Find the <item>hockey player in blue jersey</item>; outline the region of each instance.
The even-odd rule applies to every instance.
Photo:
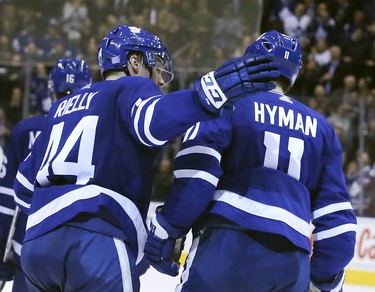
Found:
[[[230,60],[221,67],[201,78],[198,88],[163,95],[159,87],[172,80],[171,60],[167,50],[159,38],[140,28],[120,24],[104,38],[98,49],[98,62],[104,81],[96,82],[54,103],[48,114],[46,125],[33,147],[31,154],[20,166],[15,183],[16,202],[22,210],[29,214],[21,259],[22,265],[32,288],[41,291],[140,291],[139,275],[149,266],[143,252],[147,233],[145,221],[150,201],[154,163],[163,146],[171,139],[178,137],[198,121],[218,118],[221,109],[246,94],[273,87],[271,82],[263,82],[278,74],[278,65],[271,56],[249,56]],[[33,265],[37,261],[41,266]]]
[[[30,117],[22,120],[13,128],[2,166],[0,176],[0,228],[1,250],[3,252],[14,213],[18,210],[15,209],[13,185],[19,164],[24,160],[29,153],[34,142],[40,133],[47,119],[45,115]],[[81,60],[64,58],[58,60],[50,72],[49,82],[50,96],[55,100],[67,95],[92,82],[92,75],[85,61]],[[27,291],[27,289],[20,263],[20,258],[22,242],[24,237],[27,217],[25,213],[19,212],[17,219],[14,234],[12,241],[13,262],[9,263],[0,263],[0,281],[7,281],[12,280],[14,275],[12,290],[14,292],[22,292]],[[3,256],[0,253],[2,261]]]
[[[273,30],[263,34],[245,50],[245,55],[274,53],[280,65],[280,77],[276,79],[277,89],[257,93],[237,102],[232,116],[205,122],[198,123],[187,132],[175,160],[174,180],[169,194],[163,206],[158,208],[151,220],[151,226],[144,252],[154,267],[164,273],[174,276],[178,275],[179,265],[171,255],[179,250],[175,240],[181,238],[192,228],[194,238],[177,291],[213,291],[218,292],[283,291],[287,292],[318,291],[341,291],[344,280],[344,268],[353,257],[355,244],[356,220],[349,198],[342,169],[342,150],[338,139],[329,123],[318,113],[285,94],[295,81],[302,65],[302,53],[298,40]],[[313,232],[314,248],[310,262],[310,219],[315,227]]]

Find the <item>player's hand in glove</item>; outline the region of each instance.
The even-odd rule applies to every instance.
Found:
[[[345,271],[343,270],[329,283],[316,283],[312,280],[310,280],[309,291],[310,292],[326,292],[333,291],[342,292],[343,290],[343,286],[345,278]]]
[[[160,272],[172,276],[177,276],[179,272],[180,264],[178,260],[184,245],[184,240],[180,238],[184,238],[185,234],[183,230],[170,226],[161,213],[161,208],[157,208],[155,213],[151,220],[150,228],[145,247],[145,255],[150,262],[151,265]]]
[[[0,243],[0,281],[9,281],[13,280],[14,274],[14,266],[13,262],[7,262],[5,263],[2,261],[3,257],[5,244]]]
[[[0,281],[9,281],[13,280],[14,276],[14,271],[15,269],[14,264],[9,262],[5,263],[1,262],[0,265]]]
[[[266,54],[264,55],[247,55],[229,60],[214,71],[210,72],[195,82],[194,86],[199,98],[200,103],[210,112],[218,112],[223,107],[231,107],[237,99],[259,91],[267,91],[275,88],[275,83],[270,81],[275,81],[280,75],[278,62],[274,61],[275,56],[272,54]]]

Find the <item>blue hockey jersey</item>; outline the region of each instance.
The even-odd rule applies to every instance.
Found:
[[[296,246],[310,252],[311,220],[315,227],[314,234],[314,251],[311,261],[311,275],[314,280],[324,279],[335,275],[347,265],[353,256],[355,243],[356,218],[350,202],[343,175],[341,145],[332,127],[321,115],[297,101],[273,91],[256,94],[237,102],[232,116],[199,123],[187,131],[180,149],[175,158],[175,177],[171,191],[163,207],[163,214],[168,222],[173,226],[184,229],[191,228],[203,214],[218,214],[244,229],[275,233],[286,237]]]
[[[155,160],[165,142],[181,135],[199,120],[206,120],[216,116],[205,111],[199,102],[194,90],[186,90],[162,96],[160,89],[152,80],[142,77],[123,77],[116,80],[96,82],[54,103],[47,116],[46,126],[34,146],[30,155],[20,166],[15,183],[16,202],[29,216],[26,229],[25,241],[35,238],[59,226],[86,215],[80,227],[124,239],[128,243],[139,263],[143,257],[143,250],[147,233],[144,224],[149,206],[152,187],[152,175]]]
[[[12,130],[11,136],[7,145],[3,163],[0,174],[0,238],[2,242],[6,241],[12,219],[15,209],[13,185],[17,172],[19,164],[24,160],[31,150],[33,143],[40,133],[46,121],[46,116],[36,116],[34,117],[26,118],[15,125]],[[18,216],[16,227],[12,243],[14,254],[14,259],[18,265],[22,242],[24,237],[27,217],[22,211]]]

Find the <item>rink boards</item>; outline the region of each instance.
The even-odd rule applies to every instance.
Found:
[[[347,271],[346,282],[348,283],[375,286],[375,218],[362,217],[358,217],[357,238],[354,258],[348,266]]]

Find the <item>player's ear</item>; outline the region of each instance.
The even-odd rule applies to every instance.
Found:
[[[129,72],[131,72],[136,73],[133,75],[137,75],[137,74],[140,68],[139,56],[136,54],[132,54],[128,59],[128,66]]]

